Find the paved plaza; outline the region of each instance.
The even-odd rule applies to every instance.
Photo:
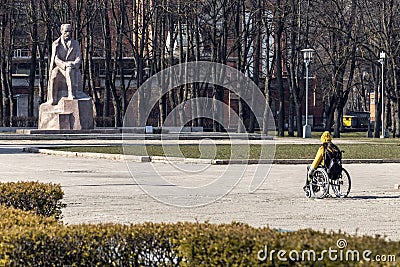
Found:
[[[132,177],[124,160],[116,160],[85,158],[74,158],[57,155],[47,155],[22,152],[22,148],[30,142],[3,142],[0,147],[1,181],[31,180],[45,182],[60,183],[65,193],[64,202],[68,205],[63,211],[63,220],[66,224],[112,222],[117,223],[166,222],[188,221],[195,222],[229,223],[233,221],[243,222],[258,227],[268,226],[285,230],[294,230],[307,228],[330,231],[341,231],[351,234],[383,235],[392,240],[400,240],[400,191],[393,188],[399,182],[400,164],[349,164],[345,166],[352,176],[352,191],[347,199],[330,198],[319,200],[305,198],[302,189],[305,177],[305,165],[272,165],[269,174],[258,190],[253,193],[249,193],[249,185],[258,165],[235,165],[233,171],[243,172],[242,178],[232,191],[212,203],[198,207],[179,207],[164,204],[145,193]],[[150,163],[130,162],[129,167],[135,176],[151,178],[154,168],[174,183],[198,184],[202,183],[206,184],[225,171],[227,166],[219,165],[175,163],[173,168],[165,163]],[[161,184],[152,184],[154,188],[165,186]],[[198,169],[208,169],[199,175]],[[186,170],[182,176],[181,168]]]

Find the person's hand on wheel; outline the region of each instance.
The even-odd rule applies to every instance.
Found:
[[[314,174],[315,170],[311,168],[310,169],[308,172],[308,179],[311,180],[312,180],[312,178]]]

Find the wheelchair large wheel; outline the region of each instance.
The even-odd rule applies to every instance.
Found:
[[[311,194],[311,197],[318,198],[323,198],[328,194],[329,188],[329,182],[328,175],[325,170],[321,168],[317,168],[314,173],[309,185]]]
[[[338,197],[342,198],[347,197],[351,189],[351,179],[349,173],[343,167],[342,172],[338,179],[332,179],[330,180],[331,186],[335,195]]]

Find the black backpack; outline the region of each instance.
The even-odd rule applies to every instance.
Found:
[[[340,176],[342,172],[342,153],[338,147],[332,143],[328,143],[328,144],[325,148],[324,160],[324,164],[327,170],[328,174],[331,179],[338,179]]]

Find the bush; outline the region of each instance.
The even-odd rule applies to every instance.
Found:
[[[285,251],[312,249],[318,252],[331,248],[337,249],[336,244],[338,239],[345,238],[349,244],[345,249],[371,250],[374,254],[393,255],[400,258],[400,242],[389,242],[381,238],[365,237],[359,237],[334,233],[322,233],[310,230],[283,233],[269,228],[254,228],[246,224],[236,223],[219,225],[206,223],[179,223],[175,224],[157,223],[148,223],[133,225],[109,224],[64,226],[56,221],[25,213],[19,216],[12,210],[12,216],[19,218],[21,227],[10,227],[11,218],[7,224],[1,224],[0,247],[0,258],[5,265],[16,266],[156,266],[317,266],[336,266],[340,265],[351,266],[357,266],[368,264],[362,261],[331,261],[327,256],[319,261],[279,261],[276,252],[273,258],[262,261],[258,260],[258,255],[267,245],[270,251],[287,250]],[[396,263],[369,262],[368,266],[395,266]],[[36,226],[32,223],[23,224],[23,220],[35,221]],[[11,217],[3,211],[3,216]]]
[[[153,224],[131,225],[108,224],[63,226],[55,221],[46,224],[28,225],[21,227],[3,227],[0,232],[0,266],[15,266],[158,266],[172,266],[183,261],[177,255],[178,248],[169,241],[173,239],[172,225]],[[23,214],[19,220],[31,220],[32,214]],[[32,220],[38,222],[38,218]]]
[[[30,182],[17,182],[0,184],[0,224],[0,266],[206,266],[376,266],[396,266],[400,258],[400,242],[388,241],[380,237],[356,236],[339,233],[322,233],[308,229],[294,232],[282,232],[268,228],[256,228],[240,223],[223,224],[197,223],[149,223],[130,225],[117,224],[77,225],[64,225],[57,220],[61,213],[63,193],[59,185]],[[397,262],[364,261],[361,254],[367,250],[371,251],[370,259],[377,255],[393,255]],[[346,258],[347,251],[359,251],[359,259]],[[315,255],[306,254],[307,258],[300,258],[302,251],[315,251]],[[333,249],[337,258],[333,261],[327,251]],[[340,248],[337,240],[345,240],[346,245]],[[287,254],[278,254],[283,251]]]
[[[61,209],[66,206],[61,201],[64,194],[59,184],[45,183],[33,182],[35,181],[27,182],[20,182],[14,182],[0,183],[0,203],[8,207],[12,207],[26,211],[34,211],[36,214],[46,216],[52,216],[57,219],[61,219]]]
[[[37,233],[36,229],[47,228],[56,225],[58,223],[54,217],[37,216],[33,211],[24,211],[11,207],[7,207],[0,204],[0,266],[20,266],[18,258],[12,256],[16,254],[22,254],[33,263],[35,261],[31,259],[32,255],[25,255],[29,250],[26,243],[22,242],[14,242],[17,240],[23,240],[30,236],[30,240]]]

